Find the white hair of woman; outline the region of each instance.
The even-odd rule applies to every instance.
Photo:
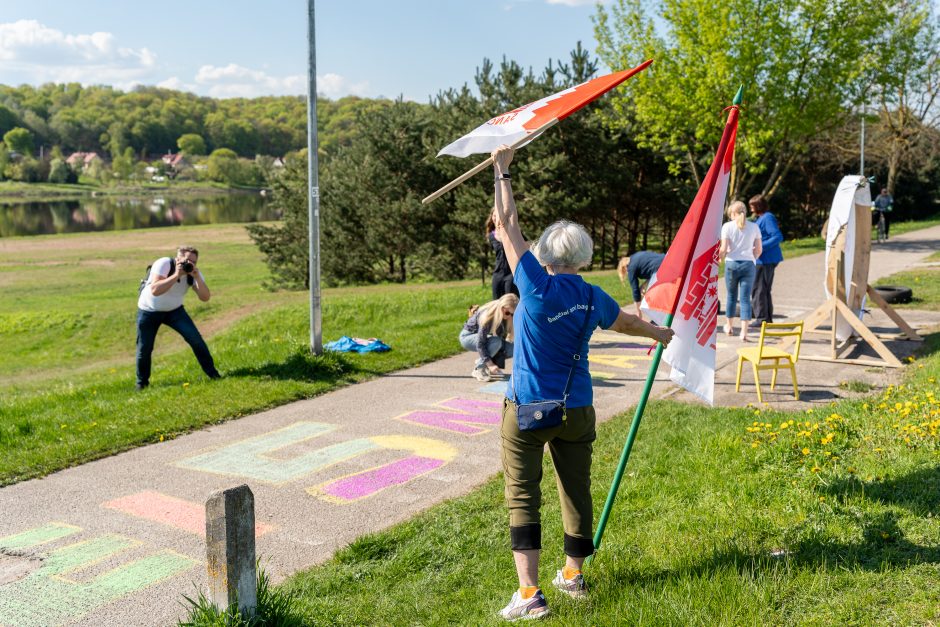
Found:
[[[533,252],[541,265],[556,268],[569,268],[578,270],[590,264],[593,257],[593,241],[584,227],[579,224],[566,220],[560,220],[547,227],[532,248]]]

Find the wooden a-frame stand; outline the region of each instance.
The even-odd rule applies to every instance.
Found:
[[[836,240],[830,255],[831,261],[827,273],[827,282],[831,295],[828,300],[807,316],[803,326],[803,333],[825,333],[830,335],[830,356],[801,354],[802,359],[894,368],[900,368],[903,364],[868,326],[860,320],[846,303],[845,280],[845,235],[843,231]],[[856,206],[856,239],[855,258],[852,273],[852,283],[849,298],[856,309],[861,309],[864,294],[895,323],[901,331],[901,336],[916,343],[925,341],[868,282],[868,267],[871,255],[871,242],[870,213],[867,207]],[[848,359],[841,356],[857,343],[860,336],[881,357],[881,361],[869,359]],[[852,335],[840,343],[835,335],[840,315],[859,336]],[[828,331],[819,329],[827,320],[832,328]],[[859,289],[864,284],[865,290]],[[896,336],[883,337],[888,339]]]

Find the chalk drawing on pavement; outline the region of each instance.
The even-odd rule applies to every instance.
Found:
[[[193,568],[198,562],[188,557],[169,550],[160,550],[102,573],[88,580],[80,580],[81,571],[119,555],[123,552],[142,547],[143,543],[134,539],[112,534],[104,534],[54,549],[43,555],[42,566],[24,577],[0,587],[0,624],[19,627],[24,626],[56,624],[75,619],[106,604]],[[50,524],[0,539],[0,551],[26,551],[61,538],[80,533],[80,528],[59,523]]]
[[[102,503],[102,507],[118,511],[133,516],[165,525],[190,533],[202,536],[206,534],[205,513],[205,505],[151,491],[144,491],[115,499]],[[255,534],[258,538],[277,527],[256,521]]]
[[[372,468],[354,473],[308,488],[307,492],[324,500],[339,504],[347,504],[376,494],[387,488],[404,484],[416,478],[434,471],[445,465],[456,457],[457,449],[446,442],[426,438],[389,435],[369,438],[385,450],[401,450],[411,453],[403,458]]]
[[[443,466],[456,456],[456,448],[445,442],[428,438],[391,435],[353,439],[289,458],[274,458],[274,452],[333,430],[336,426],[319,423],[298,422],[283,429],[239,442],[177,462],[177,466],[211,473],[230,475],[279,485],[373,453],[389,450],[404,450],[408,455],[395,461],[326,482],[307,491],[337,503],[345,503],[365,497],[395,485],[400,485]],[[450,399],[441,405],[465,411],[459,414],[464,420],[493,421],[488,415],[492,401],[477,401],[462,399]]]
[[[438,409],[430,410],[416,410],[395,417],[396,420],[427,427],[465,435],[478,435],[492,431],[494,426],[500,425],[502,402],[498,401],[452,398],[435,404]]]
[[[641,361],[650,361],[652,357],[648,355],[630,355],[618,354],[614,355],[608,354],[589,354],[589,362],[617,368],[632,369],[636,367],[636,362]]]
[[[295,423],[285,428],[225,446],[203,454],[176,462],[175,466],[209,473],[242,477],[266,483],[278,485],[293,481],[327,467],[377,448],[375,444],[365,439],[354,440],[343,442],[298,455],[292,458],[276,457],[275,453],[279,450],[324,435],[337,429],[337,425],[304,421]]]

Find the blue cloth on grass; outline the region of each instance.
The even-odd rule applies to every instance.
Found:
[[[356,352],[360,353],[375,352],[386,352],[392,349],[379,339],[375,338],[364,339],[360,338],[354,338],[347,336],[343,336],[335,341],[327,343],[324,348],[331,351],[340,352]]]

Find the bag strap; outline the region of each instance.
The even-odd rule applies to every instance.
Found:
[[[594,289],[592,285],[588,284],[590,290],[589,295],[586,316],[577,345],[576,344],[575,352],[572,358],[573,362],[567,378],[563,396],[563,399],[566,403],[571,384],[573,379],[573,375],[576,367],[581,358],[580,349],[587,333],[591,317]]]
[[[568,374],[562,398],[566,403],[572,381],[574,372],[577,365],[581,358],[580,349],[587,333],[590,322],[592,310],[594,290],[593,286],[585,282],[589,287],[589,296],[585,320],[577,343],[572,358],[573,362]],[[518,405],[517,396],[515,390],[515,380],[513,376],[512,381],[513,403]]]

